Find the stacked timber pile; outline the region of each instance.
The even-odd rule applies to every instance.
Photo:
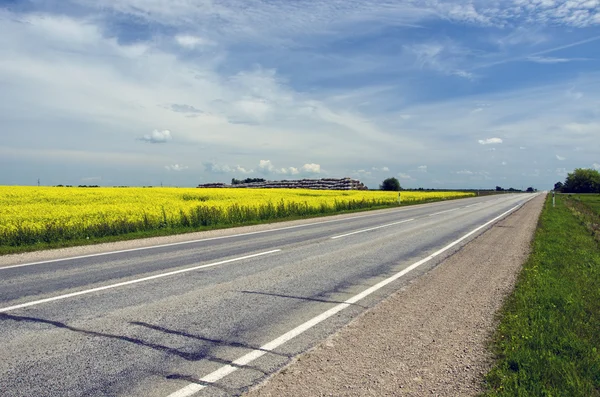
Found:
[[[367,190],[368,188],[362,182],[346,177],[348,178],[333,178],[311,179],[291,180],[271,181],[247,183],[243,183],[232,185],[221,183],[211,183],[198,185],[198,188],[276,188],[299,189],[328,190]]]

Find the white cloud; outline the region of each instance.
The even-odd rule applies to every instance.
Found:
[[[522,146],[520,146],[519,149],[522,150],[526,150],[526,147]]]
[[[506,166],[508,163],[506,161],[502,161],[501,165],[504,166]]]
[[[404,173],[400,172],[402,173],[398,173],[397,176],[401,179],[403,179],[408,180],[413,178],[408,174]]]
[[[170,171],[175,171],[179,172],[188,169],[189,167],[184,165],[179,164],[175,164],[171,165],[168,165],[164,168]]]
[[[351,172],[352,176],[354,176],[360,178],[371,178],[372,176],[372,172],[362,169],[358,169],[360,170],[354,170]]]
[[[219,164],[215,162],[210,161],[203,163],[206,171],[212,173],[217,174],[234,173],[249,174],[254,173],[254,170],[245,168],[239,165],[232,166],[225,164]]]
[[[462,171],[457,171],[456,174],[463,175],[473,175],[474,173],[474,172],[467,170],[460,170]]]
[[[526,59],[532,62],[544,64],[551,64],[564,63],[576,61],[584,61],[589,59],[583,58],[561,58],[547,57],[535,56],[531,56]]]
[[[391,170],[386,166],[384,166],[380,168],[376,167],[372,167],[372,170],[376,172],[388,172]]]
[[[275,168],[270,160],[260,160],[259,163],[259,170],[264,173],[268,173],[275,172]]]
[[[322,172],[320,164],[309,163],[311,164],[305,164],[299,168],[294,167],[280,168],[275,167],[270,160],[259,160],[259,172],[266,174],[280,174],[287,175],[310,174],[317,174]]]
[[[428,170],[428,169],[427,165],[421,165],[423,166],[419,166],[418,169],[421,173],[422,172],[426,173]]]
[[[150,134],[147,134],[143,136],[140,140],[150,143],[165,143],[172,140],[172,136],[171,131],[167,130],[161,130],[163,131],[155,130]]]
[[[212,173],[217,173],[217,174],[234,172],[234,168],[231,167],[227,165],[224,165],[213,162],[204,162],[203,164],[205,168],[205,171]]]
[[[594,169],[599,170],[600,170],[600,163],[595,163],[592,165]]]
[[[556,156],[557,160],[562,161],[566,160],[566,157],[561,156],[557,154]]]
[[[301,168],[301,170],[307,173],[312,173],[316,174],[321,173],[321,166],[318,164],[310,163],[312,164],[304,164]]]
[[[201,46],[213,46],[217,44],[213,41],[201,37],[190,35],[175,35],[175,41],[181,46],[188,49],[192,49]]]
[[[482,145],[496,144],[500,144],[504,142],[503,141],[501,138],[493,137],[495,138],[482,139],[478,140],[478,143]]]
[[[237,172],[244,174],[249,174],[254,172],[254,170],[252,169],[247,169],[238,165],[237,165],[234,170]]]

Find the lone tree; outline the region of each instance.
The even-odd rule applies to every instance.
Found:
[[[384,180],[380,186],[380,190],[389,191],[400,191],[401,187],[400,183],[398,179],[394,177],[392,177]]]
[[[554,191],[561,192],[564,186],[564,184],[563,183],[559,181],[560,182],[555,183],[554,187]]]
[[[568,175],[563,186],[562,191],[566,193],[600,193],[600,172],[592,169],[583,169],[579,168],[568,174]]]

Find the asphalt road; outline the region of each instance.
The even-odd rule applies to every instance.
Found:
[[[486,228],[439,252],[472,231],[530,199],[531,195],[507,194],[422,205],[372,213],[359,213],[348,217],[315,219],[308,224],[289,226],[283,223],[271,230],[241,234],[233,228],[224,236],[180,244],[0,268],[0,396],[221,396],[238,395],[350,321],[354,317],[437,264]],[[423,262],[409,273],[403,274],[410,266]]]

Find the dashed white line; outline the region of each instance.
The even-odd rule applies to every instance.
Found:
[[[411,219],[405,220],[391,223],[379,226],[361,230],[345,234],[332,237],[330,238],[333,239],[337,239],[348,236],[361,233],[379,229],[409,222],[416,220],[413,218]]]
[[[430,217],[435,216],[441,214],[452,212],[457,210],[461,208],[456,208],[454,209],[448,210],[435,213],[428,215]]]
[[[213,263],[178,270],[146,277],[109,285],[61,295],[16,305],[2,308],[0,308],[0,313],[2,313],[46,303],[101,291],[120,287],[139,283],[147,281],[184,273],[234,262],[280,252],[280,249],[245,256],[221,261]]]
[[[242,366],[247,365],[258,358],[275,349],[281,345],[334,315],[346,308],[387,285],[427,262],[443,253],[489,225],[501,219],[523,205],[534,197],[532,197],[521,204],[519,204],[491,220],[480,226],[432,254],[409,266],[401,271],[328,310],[271,341],[257,349],[250,352],[233,361],[231,365],[226,365],[198,380],[203,383],[192,383],[169,395],[168,397],[189,397],[208,386],[206,384],[214,383],[234,372]]]

